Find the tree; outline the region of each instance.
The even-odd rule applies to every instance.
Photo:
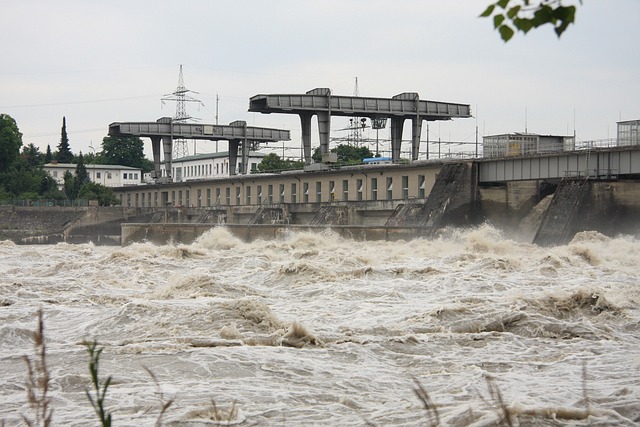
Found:
[[[304,166],[304,162],[298,162],[282,159],[275,153],[271,153],[266,156],[263,159],[257,166],[258,170],[262,172],[278,171],[294,169],[302,168]]]
[[[53,157],[50,146],[48,143],[47,147],[44,160],[46,165],[48,163],[50,163],[53,159]]]
[[[146,163],[143,149],[144,149],[143,141],[137,137],[111,136],[103,137],[102,148],[103,150],[100,154],[101,160],[106,164],[127,166],[145,170]]]
[[[22,136],[15,121],[11,116],[4,114],[0,114],[0,171],[6,171],[17,158],[18,158],[22,144]]]
[[[80,152],[77,161],[73,184],[73,192],[76,196],[80,193],[80,189],[86,184],[91,181],[86,168],[84,164],[82,152]]]
[[[573,5],[565,6],[566,0],[499,0],[490,4],[480,16],[483,17],[493,17],[493,22],[494,28],[498,30],[503,41],[507,42],[512,38],[516,31],[521,31],[525,34],[533,28],[537,28],[545,24],[551,24],[559,38],[570,24],[574,23],[577,8]],[[578,1],[582,4],[582,0]]]
[[[35,167],[41,166],[44,162],[44,156],[34,144],[31,143],[24,147],[23,147],[21,155],[28,162],[30,166]]]
[[[341,144],[329,151],[337,154],[339,164],[354,164],[361,163],[364,158],[373,157],[373,153],[365,146],[357,147],[346,144]],[[313,160],[317,163],[322,162],[322,156],[320,151],[320,147],[317,147],[312,156]]]
[[[64,183],[63,187],[64,193],[68,200],[74,200],[77,195],[74,191],[74,183],[75,179],[73,174],[67,170],[64,174],[63,179]]]
[[[112,189],[104,186],[98,183],[88,182],[81,188],[78,194],[78,198],[82,199],[93,200],[97,200],[100,206],[107,206],[119,204],[119,200],[114,194]]]
[[[66,117],[63,117],[63,123],[61,131],[61,138],[60,142],[58,146],[58,150],[56,160],[60,163],[72,163],[73,159],[73,155],[70,149],[68,135],[67,137],[66,122]]]

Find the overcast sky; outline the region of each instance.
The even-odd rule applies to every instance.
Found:
[[[48,143],[54,151],[59,142],[62,119],[65,115],[72,152],[99,150],[112,121],[150,121],[175,114],[175,103],[161,104],[161,98],[177,89],[179,65],[183,64],[185,84],[205,105],[187,104],[187,112],[207,123],[215,123],[216,99],[219,95],[219,124],[245,119],[249,125],[290,129],[293,137],[287,156],[299,154],[300,126],[297,116],[248,113],[249,98],[257,94],[305,92],[317,87],[328,87],[337,95],[354,95],[356,77],[360,96],[389,97],[402,92],[418,92],[421,99],[470,104],[474,118],[430,123],[428,139],[474,143],[476,124],[480,135],[527,131],[544,134],[573,134],[575,128],[578,141],[614,138],[618,120],[640,119],[639,0],[584,0],[575,22],[559,40],[549,25],[503,43],[488,19],[477,17],[492,0],[325,0],[320,1],[284,0],[184,1],[4,0],[2,7],[0,74],[0,112],[13,116],[21,130],[24,144],[33,143],[44,151]],[[333,137],[346,137],[344,117],[332,119]],[[198,144],[198,152],[215,151],[215,142]],[[448,146],[447,150],[474,150],[471,146]],[[380,138],[388,138],[388,128],[380,133]],[[313,142],[318,141],[314,118]],[[364,137],[375,138],[375,131],[368,131]]]

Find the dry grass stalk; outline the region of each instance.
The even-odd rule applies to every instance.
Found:
[[[35,357],[34,362],[26,354],[23,358],[27,366],[28,377],[26,386],[28,403],[33,412],[34,419],[32,420],[23,415],[22,419],[29,427],[38,426],[43,426],[47,427],[51,425],[53,411],[50,407],[50,399],[48,395],[50,381],[50,377],[46,361],[46,350],[44,334],[43,317],[42,308],[38,312],[38,325],[37,329],[33,334]]]
[[[422,403],[427,413],[428,418],[430,427],[438,427],[440,424],[440,420],[438,411],[436,406],[431,399],[428,393],[422,384],[415,378],[413,378],[415,385],[414,392],[419,399]]]
[[[147,367],[143,365],[143,367],[152,378],[156,386],[157,392],[159,396],[161,409],[158,417],[155,424],[155,427],[162,427],[162,420],[165,413],[172,404],[174,399],[170,399],[166,401],[164,399],[164,395],[161,388],[158,380],[154,373]]]
[[[498,412],[499,418],[498,425],[505,425],[510,427],[514,427],[511,418],[511,412],[504,401],[501,393],[499,388],[496,384],[494,379],[490,376],[486,376],[488,390],[494,406]]]

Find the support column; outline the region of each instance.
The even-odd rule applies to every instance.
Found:
[[[391,134],[391,141],[392,161],[397,162],[400,158],[401,148],[403,129],[405,119],[403,117],[399,118],[392,117],[391,120],[390,130]]]
[[[250,144],[246,137],[242,144],[241,151],[241,168],[240,173],[243,174],[247,174],[250,172],[249,169],[249,158]]]
[[[161,136],[152,136],[151,138],[152,144],[152,148],[154,164],[154,171],[152,177],[156,182],[161,176],[161,163],[160,148]]]
[[[301,122],[303,152],[305,164],[307,165],[311,164],[311,122],[312,114],[308,113],[299,114]]]
[[[247,174],[248,172],[249,145],[247,138],[247,126],[245,121],[244,126],[244,139],[242,142],[241,163],[240,170],[240,174]]]
[[[320,151],[322,155],[329,153],[330,132],[330,128],[331,118],[330,111],[324,112],[319,111],[317,114],[318,119],[318,123],[320,144]]]
[[[173,138],[170,136],[164,136],[162,137],[164,156],[164,160],[166,172],[166,182],[172,182],[172,164],[173,142]]]
[[[236,167],[238,155],[238,149],[240,144],[240,140],[236,139],[232,140],[229,140],[229,175],[231,176],[236,175]]]
[[[419,155],[421,133],[422,119],[418,116],[414,117],[416,118],[412,118],[412,160],[417,160]]]

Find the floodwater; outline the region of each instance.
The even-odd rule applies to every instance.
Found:
[[[640,242],[630,237],[609,238],[593,232],[580,233],[569,245],[544,248],[507,239],[489,225],[470,230],[448,231],[437,239],[394,242],[346,240],[334,234],[300,232],[272,241],[241,242],[222,228],[213,229],[191,245],[136,244],[122,248],[85,245],[22,246],[0,241],[0,426],[23,425],[21,418],[36,419],[27,399],[25,355],[37,362],[32,334],[37,328],[37,311],[42,308],[50,385],[48,393],[54,425],[83,426],[100,424],[85,394],[91,386],[85,342],[95,340],[103,350],[99,366],[100,378],[113,377],[104,402],[116,426],[197,426],[220,425],[280,426],[492,426],[509,414],[503,425],[538,426],[632,426],[640,422]],[[429,395],[420,399],[416,390],[420,388]]]

